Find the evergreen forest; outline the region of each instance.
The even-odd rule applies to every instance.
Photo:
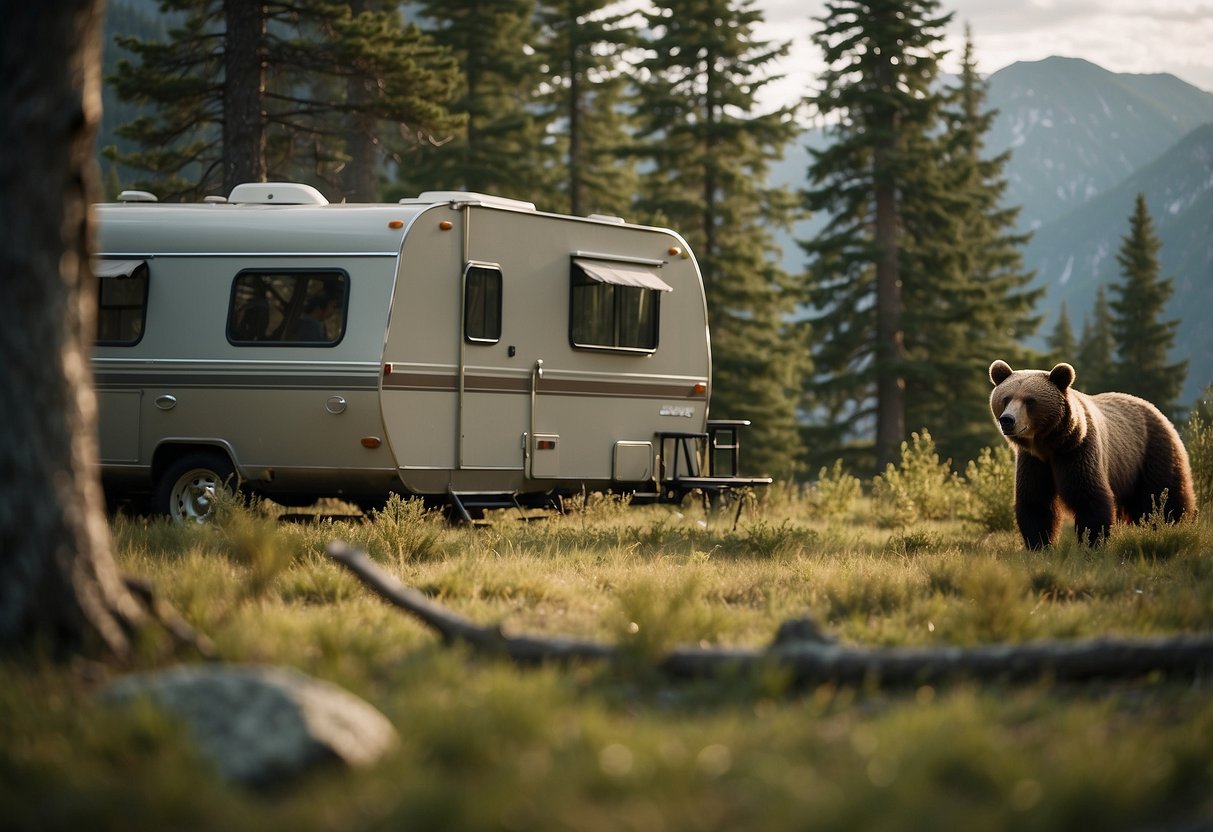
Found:
[[[971,35],[962,54],[948,57],[943,36],[954,15],[941,0],[832,0],[815,24],[812,43],[826,67],[797,101],[772,105],[765,93],[791,43],[758,37],[763,18],[755,0],[688,0],[638,3],[613,0],[419,0],[415,2],[300,0],[255,4],[200,0],[114,0],[107,14],[106,105],[100,152],[106,191],[145,188],[162,200],[197,200],[245,181],[294,180],[317,186],[331,202],[393,200],[427,190],[471,190],[531,201],[541,210],[622,216],[631,221],[672,227],[686,237],[699,262],[708,301],[714,362],[712,416],[751,419],[745,467],[783,479],[808,477],[837,460],[866,476],[895,463],[912,434],[927,430],[956,471],[1000,440],[987,412],[988,363],[1000,357],[1020,369],[1065,359],[1077,365],[1080,390],[1122,389],[1147,396],[1175,418],[1187,367],[1169,357],[1177,322],[1164,319],[1170,284],[1158,271],[1157,247],[1144,197],[1125,209],[1127,231],[1119,258],[1124,280],[1090,310],[1065,309],[1052,333],[1039,333],[1041,295],[1021,257],[1030,236],[1016,227],[1017,207],[1005,205],[1007,155],[985,148],[992,118]],[[798,140],[806,123],[822,125],[830,143],[812,150],[799,188],[771,186],[769,172]],[[809,215],[825,219],[820,231],[797,241],[798,269],[777,242]],[[1082,315],[1081,337],[1074,334],[1069,315]]]

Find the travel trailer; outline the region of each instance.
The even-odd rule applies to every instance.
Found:
[[[711,361],[705,297],[696,260],[677,233],[602,216],[576,217],[539,212],[530,203],[465,192],[431,192],[393,204],[329,204],[314,187],[293,183],[253,183],[201,204],[160,204],[144,192],[125,192],[119,203],[97,206],[99,313],[95,358],[103,485],[113,499],[146,494],[153,510],[181,519],[206,518],[218,488],[234,486],[287,505],[303,505],[331,495],[369,508],[395,492],[445,501],[465,517],[477,506],[544,503],[584,489],[633,493],[636,500],[680,500],[694,489],[710,495],[771,482],[767,477],[738,477],[741,422],[709,420]]]

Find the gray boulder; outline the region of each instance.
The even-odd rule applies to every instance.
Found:
[[[266,666],[220,664],[183,666],[166,671],[133,675],[116,680],[101,692],[101,701],[121,706],[145,698],[159,708],[182,719],[187,724],[202,755],[213,762],[222,776],[232,781],[259,786],[277,784],[322,764],[342,764],[353,768],[374,763],[397,744],[398,737],[391,723],[376,709],[344,689],[286,668]]]

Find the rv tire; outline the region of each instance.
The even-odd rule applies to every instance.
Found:
[[[237,483],[234,467],[224,454],[217,451],[194,451],[181,456],[166,467],[156,484],[153,506],[156,512],[168,516],[178,523],[192,522],[199,523],[208,521],[213,514],[216,495],[221,488],[230,495],[235,494]]]

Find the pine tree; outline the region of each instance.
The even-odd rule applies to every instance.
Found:
[[[952,15],[940,15],[938,0],[836,0],[830,3],[813,40],[826,58],[820,91],[810,99],[834,140],[830,147],[813,153],[806,206],[830,217],[819,238],[802,244],[810,258],[806,296],[813,313],[814,356],[818,374],[811,382],[832,423],[820,432],[827,445],[837,447],[875,420],[875,462],[881,467],[896,460],[906,431],[904,394],[906,362],[902,260],[905,237],[901,201],[919,166],[934,167],[932,142],[928,138],[939,102],[930,88],[937,78],[943,30]]]
[[[1018,362],[1025,356],[1019,343],[1039,325],[1032,311],[1041,291],[1027,288],[1033,276],[1023,268],[1021,250],[1027,238],[1014,230],[1018,210],[1001,206],[1006,181],[1003,172],[1010,153],[987,158],[983,139],[996,114],[983,110],[987,87],[977,73],[971,38],[967,37],[958,86],[940,97],[939,131],[909,138],[921,151],[918,164],[906,174],[901,200],[903,239],[901,273],[903,286],[906,359],[904,367],[906,424],[910,429],[930,428],[940,453],[960,468],[991,442],[987,414],[967,404],[984,399],[988,393],[987,367],[994,356]],[[983,352],[972,348],[981,343]]]
[[[555,147],[537,103],[542,80],[541,63],[532,45],[536,42],[535,0],[425,0],[417,4],[430,35],[455,56],[462,73],[462,87],[451,109],[465,119],[464,127],[448,141],[406,149],[401,155],[400,186],[404,191],[464,189],[537,202],[540,208],[553,208]]]
[[[615,0],[546,0],[540,3],[538,18],[542,34],[538,48],[548,91],[541,99],[545,109],[544,120],[553,126],[559,156],[557,189],[567,198],[561,209],[578,216],[593,213],[621,215],[626,212],[639,182],[633,164],[624,156],[629,140],[626,94],[628,79],[622,57],[625,48],[636,44],[637,36],[632,21],[635,15],[610,13]]]
[[[1116,388],[1113,358],[1114,342],[1111,317],[1104,287],[1099,286],[1091,317],[1085,320],[1077,350],[1077,361],[1073,363],[1077,371],[1076,387],[1086,393],[1093,394],[1110,391]]]
[[[345,144],[365,140],[375,146],[387,123],[409,129],[413,141],[446,134],[456,126],[444,108],[456,79],[454,64],[415,27],[405,26],[397,10],[353,12],[349,4],[315,0],[298,0],[290,4],[251,3],[240,0],[162,0],[162,10],[182,15],[165,42],[123,36],[117,40],[135,59],[121,60],[109,80],[121,99],[143,105],[152,113],[120,127],[118,134],[143,148],[127,154],[110,148],[107,154],[122,165],[149,172],[153,178],[141,184],[165,198],[193,197],[230,188],[242,181],[296,179],[323,186],[337,197],[343,196],[340,170],[350,158]]]
[[[1048,341],[1049,354],[1048,354],[1050,366],[1062,362],[1071,363],[1078,360],[1078,350],[1066,304],[1063,300],[1060,308],[1058,319]]]
[[[1123,237],[1117,260],[1121,270],[1122,281],[1113,285],[1111,328],[1117,360],[1114,376],[1118,390],[1145,398],[1167,414],[1173,413],[1187,373],[1187,361],[1168,363],[1167,358],[1174,341],[1178,320],[1165,321],[1159,320],[1173,291],[1172,280],[1161,278],[1157,256],[1162,245],[1155,233],[1144,195],[1138,193],[1128,235]]]
[[[759,114],[756,95],[772,78],[766,69],[787,50],[787,44],[758,41],[754,33],[762,18],[752,0],[689,0],[656,4],[648,15],[649,55],[639,66],[638,154],[646,172],[637,208],[642,218],[679,229],[696,252],[703,276],[712,334],[713,372],[712,416],[719,418],[746,418],[754,421],[746,456],[753,468],[783,477],[796,473],[802,455],[795,408],[806,352],[785,320],[794,305],[788,277],[780,267],[772,230],[791,225],[795,202],[787,191],[763,187],[770,162],[778,158],[797,131],[789,108]]]
[[[326,178],[335,185],[340,184],[345,197],[351,202],[371,202],[380,200],[390,142],[399,146],[431,144],[434,138],[448,138],[461,124],[447,112],[458,84],[458,69],[449,54],[413,25],[404,25],[396,4],[386,0],[352,0],[346,4],[312,0],[325,10],[313,24],[326,49],[318,52],[305,40],[299,43],[300,65],[314,85],[336,66],[337,71],[329,82],[332,101],[341,102],[323,115],[321,132],[343,140],[331,162],[337,173]],[[316,146],[313,136],[305,138],[311,148]],[[311,54],[311,62],[302,59]]]
[[[149,9],[131,0],[108,0],[105,4],[103,24],[103,79],[115,73],[119,57],[130,56],[115,42],[118,35],[134,36],[141,40],[166,40],[168,29],[165,19],[157,14],[154,6]],[[101,126],[98,136],[98,147],[110,153],[130,152],[138,148],[115,134],[116,127],[135,120],[141,113],[141,107],[119,99],[112,84],[104,83],[102,87],[103,107]],[[136,173],[119,167],[114,174],[120,182],[133,181]]]

